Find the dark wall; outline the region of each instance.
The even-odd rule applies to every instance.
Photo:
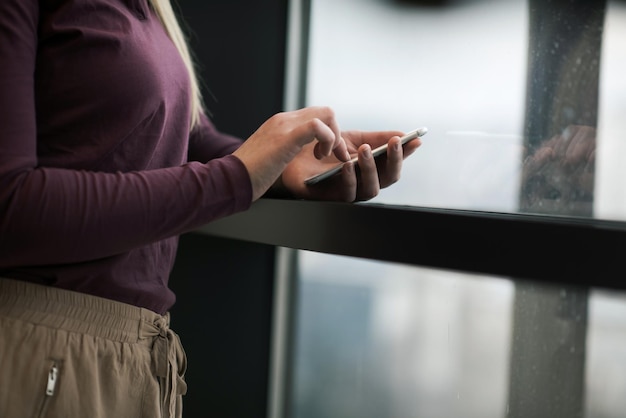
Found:
[[[197,58],[200,80],[203,86],[206,105],[219,129],[246,138],[264,121],[273,114],[283,110],[284,59],[287,7],[287,0],[257,0],[253,1],[235,0],[180,0],[179,5],[180,14],[187,24],[191,47]]]
[[[171,277],[171,288],[177,293],[177,302],[172,311],[172,326],[180,335],[188,357],[189,368],[186,376],[188,392],[184,400],[184,418],[204,417],[265,417],[267,408],[272,298],[275,247],[210,237],[192,232],[181,237],[177,261]],[[180,0],[177,9],[189,30],[191,46],[197,59],[206,105],[218,129],[245,139],[271,115],[282,110],[287,0],[257,0],[253,1],[231,0]]]
[[[274,262],[274,247],[194,234],[187,234],[181,238],[178,258],[171,280],[171,287],[177,294],[177,302],[172,311],[172,327],[180,336],[188,358],[188,370],[186,376],[188,391],[184,399],[184,418],[216,417],[225,418],[266,417],[268,386],[271,320]]]

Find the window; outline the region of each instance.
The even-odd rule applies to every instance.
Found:
[[[344,128],[409,130],[426,124],[430,129],[421,149],[406,162],[402,181],[381,193],[372,203],[494,212],[623,220],[625,215],[621,139],[626,129],[626,86],[621,75],[626,67],[622,40],[626,34],[626,4],[609,1],[605,14],[602,2],[591,2],[577,12],[535,2],[481,0],[448,2],[333,0],[312,0],[306,104],[329,104],[335,109]],[[620,291],[547,283],[366,260],[300,251],[291,383],[288,389],[288,417],[499,417],[503,416],[618,417],[625,408],[626,374],[620,369],[626,358],[626,293]],[[568,164],[555,147],[564,147],[563,141],[576,141],[586,158]],[[408,244],[415,252],[430,244],[417,237]],[[553,154],[549,160],[538,157],[549,149]],[[598,265],[598,275],[609,274]]]
[[[414,416],[485,417],[619,417],[625,409],[626,301],[625,283],[626,207],[623,166],[626,99],[624,39],[626,4],[620,1],[572,0],[568,9],[559,2],[501,0],[291,0],[290,24],[287,108],[308,104],[329,104],[336,110],[343,128],[410,130],[423,124],[431,128],[421,149],[407,161],[402,180],[370,203],[344,204],[261,199],[250,211],[207,225],[203,231],[215,235],[279,246],[270,411],[271,417],[410,417]]]

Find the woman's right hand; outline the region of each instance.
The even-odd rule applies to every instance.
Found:
[[[301,150],[304,145],[316,140],[313,151],[316,158],[321,159],[333,154],[341,161],[346,161],[350,159],[346,144],[341,135],[340,130],[333,111],[328,107],[308,107],[294,111],[278,113],[271,117],[256,130],[233,154],[241,160],[247,169],[251,179],[253,192],[253,202],[261,197],[277,180],[287,165]]]

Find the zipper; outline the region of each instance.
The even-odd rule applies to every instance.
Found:
[[[48,364],[48,368],[47,379],[45,389],[45,396],[41,399],[39,409],[39,417],[44,417],[48,408],[49,403],[52,401],[52,397],[56,394],[57,390],[60,371],[60,364],[58,360],[54,360],[50,359]]]
[[[54,363],[53,363],[49,371],[46,389],[46,396],[53,396],[54,394],[58,378],[58,370],[59,372],[58,366]]]

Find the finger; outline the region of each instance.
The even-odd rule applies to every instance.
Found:
[[[350,162],[343,165],[341,175],[341,180],[342,184],[340,189],[341,193],[340,200],[347,202],[354,202],[357,197],[357,184],[358,184],[355,167],[354,163]]]
[[[551,161],[555,159],[555,153],[552,147],[543,147],[539,149],[538,149],[536,153],[533,155],[533,159],[536,164],[538,165],[542,165]]]
[[[403,149],[402,158],[405,159],[416,151],[422,144],[422,142],[420,138],[416,138],[416,139],[410,141],[405,144],[402,148]]]
[[[399,137],[395,136],[389,140],[386,159],[383,170],[379,173],[380,179],[380,187],[384,188],[398,181],[400,178],[404,154]]]
[[[568,127],[560,134],[554,136],[543,145],[549,145],[553,148],[555,158],[562,160],[566,156],[567,150],[570,145],[570,141],[573,136],[572,128]]]
[[[539,174],[554,158],[554,150],[549,147],[544,147],[539,149],[532,155],[527,157],[524,161],[523,168],[524,166],[524,177],[527,178]]]
[[[334,116],[328,120],[328,125],[333,132],[335,136],[335,141],[333,145],[333,152],[336,157],[341,161],[347,161],[351,158],[345,141],[341,134],[338,124]]]
[[[314,139],[318,140],[314,147],[314,154],[317,159],[321,159],[331,154],[335,140],[335,135],[328,125],[319,119],[315,118],[305,124],[304,128],[305,132],[303,136],[309,141]]]
[[[380,188],[380,184],[375,161],[371,151],[371,147],[367,144],[363,144],[358,151],[358,166],[359,164],[360,177],[358,181],[357,196],[357,200],[368,200],[378,195]]]
[[[573,137],[570,141],[570,145],[566,151],[565,160],[567,164],[577,164],[581,162],[586,162],[586,161],[595,148],[595,132],[585,129],[580,128],[575,131]]]
[[[339,136],[337,141],[336,142],[335,147],[333,150],[333,152],[336,158],[341,161],[348,161],[351,157],[346,143],[343,137]]]
[[[317,138],[320,143],[316,148],[316,158],[319,159],[328,156],[333,152],[340,161],[348,161],[350,158],[345,141],[342,137],[340,129],[336,119],[334,111],[329,107],[310,107],[302,109],[301,117],[307,119],[311,119],[311,127],[316,130],[323,130],[325,136]],[[320,122],[326,125],[327,129],[319,125]],[[328,134],[332,131],[332,136]]]
[[[354,202],[356,198],[357,186],[357,178],[354,165],[351,161],[343,164],[339,175],[333,177],[312,185],[307,186],[309,198],[320,200]]]

